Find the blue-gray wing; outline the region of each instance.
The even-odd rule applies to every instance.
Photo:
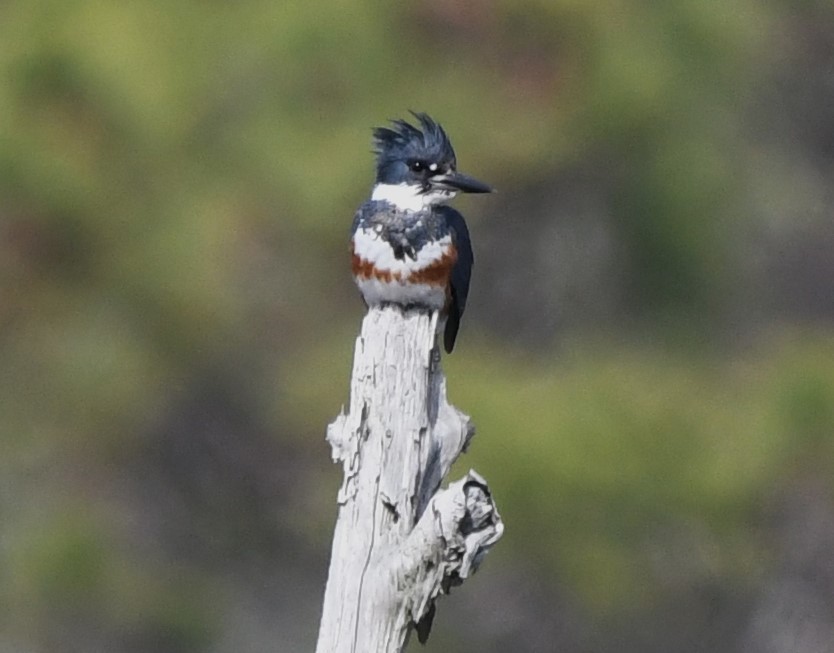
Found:
[[[451,299],[444,334],[444,347],[448,354],[453,350],[461,319],[467,301],[474,258],[468,228],[462,215],[450,207],[442,206],[437,208],[445,218],[457,250],[457,261],[451,272]]]

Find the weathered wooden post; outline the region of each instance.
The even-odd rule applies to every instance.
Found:
[[[468,417],[447,403],[445,378],[440,367],[440,354],[435,345],[436,312],[386,306],[370,308],[355,346],[349,413],[339,415],[327,430],[334,460],[343,463],[344,477],[338,496],[339,508],[316,653],[400,653],[405,648],[413,625],[421,642],[427,638],[434,613],[434,599],[468,577],[504,530],[486,481],[473,471],[441,490],[440,484],[475,432]]]

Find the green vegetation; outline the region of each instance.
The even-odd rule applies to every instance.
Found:
[[[370,127],[414,109],[428,111],[449,127],[463,168],[499,187],[491,202],[467,203],[477,245],[506,222],[559,229],[565,211],[555,183],[578,171],[595,171],[601,220],[625,261],[622,304],[610,320],[555,329],[542,341],[505,344],[497,319],[549,323],[546,314],[502,315],[496,289],[482,286],[468,313],[459,351],[446,361],[451,399],[474,418],[480,433],[461,465],[476,467],[491,481],[508,528],[493,564],[534,569],[554,587],[566,588],[595,620],[643,614],[701,584],[751,594],[778,556],[761,527],[762,515],[795,478],[832,478],[834,418],[834,335],[830,319],[771,309],[771,271],[758,261],[801,231],[812,241],[827,228],[825,181],[801,143],[769,136],[780,124],[768,92],[801,67],[792,24],[831,24],[831,7],[807,2],[787,22],[781,2],[677,0],[661,4],[572,1],[378,3],[13,0],[0,6],[0,561],[0,650],[214,651],[248,581],[232,572],[271,560],[273,573],[295,567],[301,551],[326,556],[337,472],[328,475],[323,429],[347,398],[351,351],[362,308],[347,275],[345,245],[350,220],[371,182]],[[478,265],[518,265],[478,251]],[[815,289],[823,305],[832,283],[823,278]],[[553,206],[531,210],[527,201],[541,196]],[[559,280],[542,277],[537,284],[545,292]],[[316,625],[313,612],[290,620]]]

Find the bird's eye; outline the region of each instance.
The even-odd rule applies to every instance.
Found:
[[[414,160],[409,162],[409,168],[414,172],[423,172],[427,167],[425,162],[420,160]]]

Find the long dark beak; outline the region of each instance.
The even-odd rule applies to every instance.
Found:
[[[471,177],[456,171],[452,171],[444,175],[434,176],[431,180],[432,185],[451,190],[460,191],[467,193],[486,193],[493,192],[494,189],[490,186]]]

